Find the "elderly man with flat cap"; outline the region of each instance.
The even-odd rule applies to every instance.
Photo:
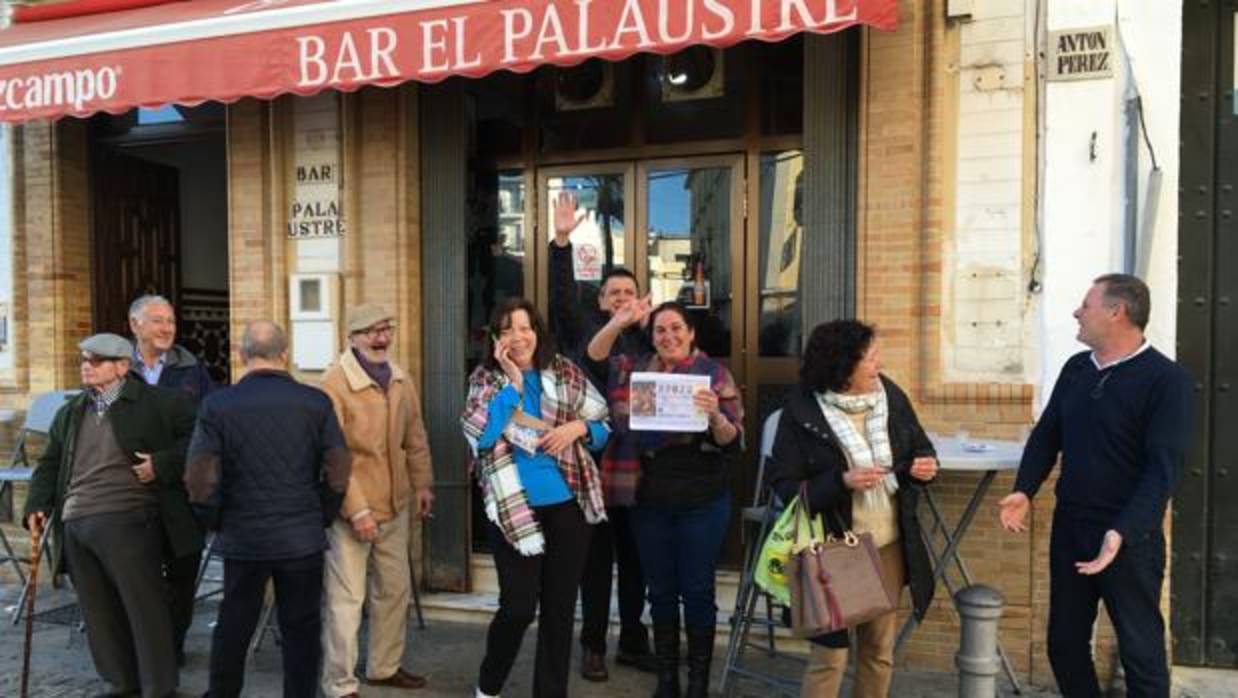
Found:
[[[57,413],[50,428],[48,445],[32,477],[24,520],[29,529],[42,531],[50,521],[53,531],[52,568],[58,572],[66,565],[77,592],[97,673],[110,685],[114,695],[160,698],[172,695],[178,683],[172,623],[161,572],[164,535],[179,556],[200,548],[203,543],[182,483],[186,451],[194,426],[194,407],[183,395],[126,377],[134,351],[131,342],[115,334],[96,334],[81,342],[81,378],[86,390],[69,400]]]
[[[394,337],[393,316],[378,305],[364,304],[349,309],[346,315],[349,346],[323,377],[322,387],[332,401],[351,456],[351,472],[340,516],[327,532],[329,545],[325,561],[324,665],[320,688],[327,698],[357,697],[360,683],[354,672],[358,651],[358,631],[367,596],[369,623],[366,684],[414,690],[425,686],[425,678],[408,672],[400,664],[405,644],[410,596],[409,549],[410,513],[428,517],[433,501],[431,459],[418,396],[411,377],[388,357]]]

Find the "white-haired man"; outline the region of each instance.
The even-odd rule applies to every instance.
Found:
[[[145,383],[177,391],[188,397],[195,408],[215,387],[205,366],[194,354],[175,342],[177,331],[175,312],[170,300],[158,295],[143,295],[134,301],[129,307],[129,324],[135,339],[130,374]],[[200,551],[184,556],[173,555],[171,546],[165,542],[163,568],[173,622],[174,647],[178,664],[183,666],[185,659],[185,638],[192,621],[198,569],[201,561]]]

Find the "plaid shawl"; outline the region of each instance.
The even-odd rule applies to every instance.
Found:
[[[461,419],[462,429],[475,457],[475,472],[482,487],[486,516],[499,527],[507,541],[524,556],[544,553],[544,538],[520,480],[511,444],[501,437],[491,449],[478,450],[477,443],[487,425],[489,403],[510,381],[504,373],[479,366],[469,378],[469,389]],[[583,371],[563,356],[557,354],[549,367],[539,373],[542,385],[541,418],[555,427],[575,420],[594,421],[607,419],[607,407],[601,396],[589,382]],[[605,509],[597,465],[580,440],[556,458],[560,472],[590,524],[605,520]]]
[[[630,396],[630,375],[635,372],[660,372],[705,375],[711,376],[711,387],[718,396],[721,413],[738,429],[737,443],[743,443],[743,409],[738,388],[726,367],[696,349],[688,358],[674,364],[667,364],[655,353],[642,356],[618,355],[611,358],[607,393],[614,428],[608,448],[603,458],[602,479],[606,502],[610,506],[629,506],[634,505],[641,472],[640,459],[641,454],[672,446],[691,445],[703,435],[697,433],[634,431],[629,430]]]

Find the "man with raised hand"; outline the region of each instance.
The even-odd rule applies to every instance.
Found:
[[[650,310],[649,298],[641,298],[635,274],[620,266],[605,270],[597,296],[597,311],[583,304],[589,294],[580,293],[574,276],[573,247],[569,236],[585,215],[579,211],[575,195],[563,191],[554,202],[555,234],[550,246],[550,319],[553,332],[564,354],[580,364],[597,390],[606,395],[608,362],[589,360],[588,347],[617,315],[623,322],[613,335],[607,335],[602,357],[624,353],[642,354],[653,350],[641,324]],[[646,593],[642,570],[628,519],[629,507],[607,504],[607,521],[595,524],[580,590],[582,621],[580,640],[582,647],[581,676],[589,681],[608,681],[609,675],[605,660],[609,625],[613,567],[617,564],[620,631],[616,661],[652,673],[656,668],[646,629],[642,621]]]

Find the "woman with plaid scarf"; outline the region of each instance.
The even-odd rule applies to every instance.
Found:
[[[592,525],[606,518],[599,474],[589,450],[603,448],[609,436],[606,403],[579,368],[555,352],[545,326],[531,302],[517,297],[502,303],[493,314],[486,361],[472,373],[461,426],[475,456],[475,472],[483,492],[488,535],[500,584],[500,607],[490,625],[476,693],[479,698],[498,696],[514,664],[525,630],[540,609],[532,695],[538,698],[562,698],[567,695],[576,595],[589,547]]]
[[[703,698],[707,696],[716,622],[715,569],[731,514],[726,452],[742,445],[742,410],[740,393],[728,369],[696,348],[693,323],[683,306],[669,301],[647,313],[655,353],[643,356],[618,355],[609,359],[608,398],[616,432],[603,461],[603,477],[609,505],[633,506],[630,519],[648,589],[658,670],[657,698],[680,698],[679,667],[680,605],[688,638],[688,697]],[[694,404],[708,416],[707,430],[697,433],[630,431],[630,374],[645,371],[708,375],[711,387],[695,393]],[[611,341],[628,325],[638,322],[644,314],[639,308],[616,313],[590,345],[590,359],[597,361],[606,355]]]
[[[787,503],[806,485],[809,511],[820,515],[831,532],[841,537],[843,529],[871,534],[880,556],[883,582],[890,597],[897,600],[904,585],[911,586],[912,612],[922,620],[933,595],[934,578],[916,514],[920,489],[937,475],[938,464],[932,447],[905,392],[880,373],[880,356],[873,327],[854,320],[837,320],[817,326],[810,335],[801,366],[801,385],[788,396],[783,408],[767,470],[770,487]],[[857,654],[852,697],[877,698],[889,695],[897,630],[896,611],[891,612],[855,627]],[[848,631],[842,630],[814,638],[801,689],[801,698],[835,698],[839,693],[848,655]]]

